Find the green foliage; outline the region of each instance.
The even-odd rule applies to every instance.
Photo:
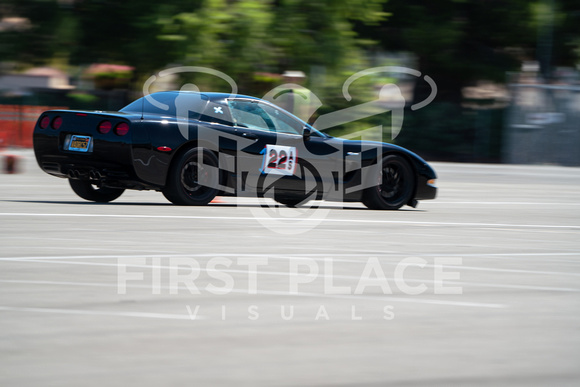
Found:
[[[427,2],[415,0],[389,0],[384,9],[394,14],[385,25],[389,31],[381,36],[381,45],[388,50],[409,50],[418,56],[420,70],[436,80],[440,89],[440,98],[458,101],[460,97],[460,88],[482,79],[504,82],[506,71],[517,70],[521,61],[535,46],[536,32],[530,25],[531,14],[529,2],[525,0],[504,1],[500,0],[477,1],[473,0],[441,0],[434,2]],[[374,30],[365,32],[375,37]]]
[[[26,22],[4,27],[0,32],[0,61],[12,61],[22,64],[32,64],[37,65],[42,64],[56,52],[59,45],[59,37],[53,33],[58,29],[62,19],[57,2],[48,0],[43,1],[35,0],[3,0],[0,6],[0,19],[17,17],[26,20]]]
[[[78,92],[68,93],[67,97],[71,100],[69,105],[75,108],[80,109],[94,109],[96,104],[99,99],[97,96],[91,94]]]
[[[83,1],[33,0],[4,0],[0,8],[0,17],[21,17],[30,20],[30,27],[23,30],[0,30],[0,53],[3,59],[29,64],[43,64],[57,60],[69,64],[116,63],[133,66],[140,77],[173,63],[203,65],[216,68],[235,76],[247,76],[254,71],[281,73],[288,68],[308,72],[311,66],[322,66],[332,73],[359,69],[366,64],[365,53],[377,41],[385,50],[405,50],[418,54],[422,71],[435,75],[452,89],[480,78],[502,80],[505,71],[516,68],[519,60],[534,57],[539,27],[554,19],[554,56],[566,64],[574,63],[574,50],[580,37],[577,26],[580,21],[580,9],[575,0],[511,0],[441,0],[429,2],[413,0],[168,0],[161,2],[149,0],[105,0]],[[548,12],[553,3],[554,13]]]
[[[272,15],[269,9],[270,2],[251,0],[242,0],[232,3],[222,0],[206,0],[201,8],[193,12],[182,12],[168,18],[160,19],[161,28],[160,40],[176,42],[174,56],[179,59],[182,64],[188,65],[205,66],[221,70],[233,77],[266,69],[268,64],[271,50],[268,44],[268,29],[271,23]]]
[[[429,108],[424,109],[408,114],[400,134],[396,139],[396,143],[412,150],[429,159],[437,159],[446,160],[458,158],[465,161],[472,161],[472,147],[474,135],[473,126],[473,118],[457,104],[446,102],[432,104]]]
[[[18,17],[28,21],[19,28],[0,28],[0,61],[15,63],[18,70],[33,65],[79,66],[74,72],[96,63],[109,63],[133,67],[131,88],[138,90],[149,76],[162,69],[179,65],[208,67],[225,72],[238,83],[240,92],[259,96],[285,81],[280,75],[287,70],[300,70],[309,76],[305,83],[325,104],[317,114],[339,110],[374,100],[378,87],[390,81],[387,74],[360,79],[352,85],[353,101],[345,101],[340,88],[349,75],[366,68],[386,64],[376,62],[376,53],[395,51],[410,52],[416,56],[418,71],[434,78],[439,90],[435,103],[419,111],[406,112],[404,127],[397,142],[442,159],[454,156],[464,158],[493,157],[498,141],[490,143],[491,151],[479,151],[471,146],[481,135],[482,120],[491,124],[491,134],[499,139],[502,134],[494,132],[501,123],[500,111],[486,118],[482,113],[461,109],[461,88],[479,80],[505,81],[505,71],[518,70],[522,60],[533,60],[539,57],[556,65],[574,66],[580,64],[580,7],[577,0],[439,0],[435,1],[411,0],[163,0],[93,0],[89,1],[29,0],[3,0],[0,6],[0,18]],[[389,130],[389,114],[367,118],[332,130],[337,135],[381,125]],[[198,75],[181,82],[192,82],[206,90],[224,90],[230,86],[210,75]],[[422,90],[418,87],[414,95],[417,101],[425,99]]]
[[[487,109],[482,106],[476,109],[464,108],[457,104],[450,102],[436,102],[426,108],[413,112],[407,111],[403,127],[395,143],[411,150],[430,160],[460,161],[471,162],[501,162],[502,129],[505,112],[504,108]]]

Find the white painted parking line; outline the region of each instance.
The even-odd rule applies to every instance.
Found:
[[[290,293],[287,291],[265,290],[256,290],[256,296],[273,296],[309,298],[318,298],[341,299],[353,302],[362,300],[367,301],[377,301],[385,303],[395,302],[434,305],[458,307],[469,307],[482,308],[501,309],[509,307],[506,304],[456,301],[450,301],[438,299],[421,298],[413,296],[406,297],[402,297],[387,295],[380,295],[376,296],[368,295],[337,295],[333,294],[329,295],[319,293],[299,292]],[[234,288],[228,291],[231,293],[247,295],[248,289],[240,289]],[[170,289],[170,287],[162,287],[162,289]],[[170,316],[181,316],[179,315],[167,315]],[[130,317],[141,317],[139,316],[127,316]],[[126,285],[129,289],[132,286]],[[189,315],[185,317],[189,320]],[[100,312],[94,312],[97,314]]]
[[[73,309],[43,308],[22,307],[0,306],[0,311],[15,312],[29,312],[38,313],[61,314],[83,315],[90,316],[126,317],[156,319],[187,320],[193,320],[187,313],[182,315],[178,314],[153,313],[139,312],[125,312],[103,311],[97,311]],[[204,319],[204,316],[195,316],[195,319]]]
[[[481,267],[450,265],[443,265],[444,267],[449,268],[465,270],[498,272],[503,273],[516,273],[538,275],[546,275],[565,276],[580,277],[580,273],[545,271],[517,270],[518,269],[502,269]],[[118,267],[118,263],[106,263],[84,262],[53,260],[37,260],[31,259],[23,260],[17,259],[18,262],[28,262],[50,264],[63,264],[74,265],[99,266]],[[205,272],[223,272],[237,274],[247,274],[249,270],[223,269],[217,269],[213,270],[201,268],[199,270]],[[126,267],[144,268],[171,269],[171,266],[157,265],[143,265],[127,264]],[[287,276],[288,272],[257,271],[260,274],[278,276]],[[354,279],[360,277],[342,276],[334,274],[329,277],[336,278]],[[360,261],[332,260],[336,262],[349,263],[365,263]],[[399,263],[381,262],[388,265],[395,266]],[[424,267],[435,267],[438,265],[425,264]],[[322,278],[327,277],[326,275],[318,275]],[[10,261],[10,259],[3,259],[3,261]],[[292,257],[286,257],[286,259],[292,259]]]
[[[544,286],[491,283],[471,282],[462,281],[446,280],[445,285],[454,285],[471,287],[507,289],[521,290],[576,293],[580,292],[580,288],[556,287]],[[12,280],[0,279],[0,283],[15,284],[42,285],[69,286],[104,287],[118,287],[117,283],[74,282],[66,281],[30,280]],[[321,278],[327,278],[353,280],[360,280],[360,277],[355,276],[335,275],[331,276],[323,275],[317,275]],[[404,280],[407,283],[417,283],[434,284],[436,281],[428,279],[411,279],[409,278]],[[281,276],[289,276],[289,272],[265,272],[261,271],[256,274],[264,275]],[[151,289],[150,285],[125,284],[127,288]],[[159,266],[138,266],[142,268],[154,268],[167,269],[167,267]],[[238,273],[240,272],[227,269],[219,271],[229,273]],[[396,280],[394,277],[385,277],[386,280],[392,283]],[[207,272],[216,272],[217,270],[200,269],[200,271]],[[169,286],[159,286],[165,290],[175,289]],[[135,267],[131,265],[126,265],[129,267]],[[241,273],[248,273],[246,270]],[[185,287],[177,289],[187,289]]]
[[[275,254],[208,254],[158,255],[154,254],[146,255],[137,255],[123,256],[117,255],[95,256],[76,256],[54,257],[26,257],[0,258],[0,261],[51,263],[104,266],[117,266],[117,263],[111,264],[80,262],[68,262],[65,260],[84,259],[119,259],[142,258],[164,258],[181,257],[185,258],[204,257],[259,257],[271,259],[294,260],[312,260],[320,262],[329,257],[333,262],[342,263],[366,263],[361,259],[339,259],[335,258],[337,255],[326,254],[322,255],[311,255],[305,254],[301,256],[297,255]],[[570,272],[542,271],[515,269],[506,269],[485,267],[464,265],[444,265],[444,267],[458,269],[476,271],[484,271],[504,273],[516,273],[538,275],[548,275],[563,276],[580,277],[580,273]],[[390,266],[400,264],[397,262],[388,262],[382,261],[382,263]],[[233,273],[247,273],[247,270],[234,270],[229,269]],[[414,255],[409,254],[403,256],[416,257],[421,257],[421,254]],[[435,267],[436,265],[425,263],[425,267]],[[158,267],[145,265],[136,265],[135,267]],[[441,254],[436,257],[449,257],[449,255]],[[349,254],[341,256],[360,256],[362,255]],[[381,253],[367,256],[380,257]],[[159,266],[159,268],[169,268],[165,266]],[[129,268],[133,265],[127,265]],[[224,270],[217,270],[220,271],[228,271]]]
[[[0,261],[5,260],[15,261],[19,259],[23,260],[32,259],[79,259],[134,258],[146,258],[157,257],[161,258],[174,257],[204,257],[208,258],[217,257],[294,257],[304,259],[314,257],[369,257],[392,256],[397,257],[401,256],[426,257],[529,257],[578,256],[580,261],[580,252],[570,251],[563,252],[551,251],[532,253],[449,253],[445,252],[437,253],[405,253],[394,250],[388,250],[374,251],[362,250],[355,253],[292,253],[292,255],[285,254],[263,253],[225,253],[221,252],[209,253],[168,254],[155,254],[154,252],[150,254],[110,255],[69,255],[41,256],[37,255],[28,257],[10,257],[0,258]]]
[[[495,202],[493,201],[433,201],[429,202],[430,205],[437,204],[457,204],[464,205],[462,204],[475,205],[520,205],[543,206],[547,205],[554,206],[580,206],[580,203],[576,202],[522,202],[500,201]]]
[[[578,288],[544,286],[494,283],[470,282],[448,280],[444,282],[448,285],[455,285],[471,287],[490,288],[498,288],[519,290],[540,291],[567,292],[580,292]],[[38,260],[28,259],[26,260],[16,260],[22,262],[30,262],[50,264],[58,264],[109,267],[118,267],[117,263],[78,262],[72,261],[48,260]],[[199,268],[200,272],[212,273],[219,272],[234,274],[248,274],[249,270],[223,269],[215,269]],[[324,274],[317,274],[317,278],[327,278],[349,280],[356,281],[360,280],[360,276],[351,276],[334,274],[330,275]],[[161,265],[145,265],[127,264],[126,267],[149,269],[157,269],[168,270],[173,268],[171,266]],[[290,277],[290,272],[268,271],[251,272],[263,276],[267,276]],[[411,279],[409,278],[404,281],[410,283],[425,283],[434,284],[435,280],[425,279]],[[527,271],[527,274],[551,274],[562,275],[569,273],[557,272],[541,272]],[[392,283],[397,279],[393,277],[388,277],[384,278]],[[453,266],[445,265],[445,267],[451,267],[463,270],[463,266]],[[86,286],[109,286],[106,284],[90,284]],[[14,280],[0,280],[0,282],[6,282],[19,283]],[[70,284],[83,285],[83,283],[60,283],[63,284]],[[359,261],[348,261],[348,263],[362,263]],[[499,271],[502,269],[489,269],[492,271]],[[30,283],[44,283],[41,281],[36,281]],[[508,272],[513,272],[513,270],[504,270]],[[319,294],[320,298],[326,295]],[[475,268],[475,270],[480,270],[483,268]],[[432,267],[434,265],[425,265]]]
[[[396,224],[441,226],[481,227],[529,228],[564,229],[580,229],[580,225],[529,224],[486,223],[460,222],[443,222],[421,221],[389,220],[349,219],[321,218],[302,218],[298,217],[294,218],[275,217],[213,216],[195,216],[173,215],[108,214],[74,214],[52,213],[0,213],[0,216],[7,217],[56,217],[101,218],[151,219],[161,219],[206,220],[229,221],[246,221],[251,220],[301,222],[355,223],[378,224]]]
[[[385,251],[369,251],[361,250],[360,252],[352,253],[292,253],[292,255],[285,254],[263,253],[227,253],[223,252],[207,253],[167,254],[156,254],[152,251],[150,254],[112,255],[70,255],[48,256],[8,257],[0,258],[0,261],[5,260],[13,261],[20,260],[85,259],[107,259],[130,258],[148,258],[157,257],[161,258],[178,257],[197,257],[201,258],[224,257],[257,257],[295,259],[314,259],[313,257],[319,258],[350,257],[392,257],[394,258],[403,256],[422,257],[495,257],[499,258],[506,257],[532,257],[575,256],[579,257],[579,261],[565,261],[568,262],[576,262],[580,263],[580,251],[576,252],[559,252],[515,253],[449,253],[445,252],[437,253],[405,252],[384,250]],[[348,260],[347,262],[360,262],[355,260]]]

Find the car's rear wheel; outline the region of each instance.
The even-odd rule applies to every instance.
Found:
[[[218,192],[219,173],[217,157],[209,150],[201,148],[192,148],[183,154],[177,159],[169,173],[168,179],[166,187],[162,191],[165,197],[174,204],[181,205],[203,206],[207,204],[214,199]]]
[[[107,187],[100,187],[90,182],[90,181],[74,179],[69,179],[69,183],[74,192],[80,197],[86,200],[103,203],[109,202],[114,200],[123,195],[124,189]]]
[[[399,155],[388,155],[383,157],[379,166],[376,178],[376,185],[364,190],[362,201],[364,205],[371,209],[378,210],[396,210],[408,203],[413,194],[415,183],[413,170],[407,161]]]

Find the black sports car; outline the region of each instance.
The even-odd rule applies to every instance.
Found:
[[[119,197],[125,189],[161,191],[170,202],[180,205],[206,205],[216,196],[239,196],[270,197],[287,206],[295,206],[312,199],[320,199],[349,202],[360,201],[372,209],[398,209],[404,205],[416,206],[418,200],[436,198],[435,171],[419,156],[401,147],[386,143],[347,140],[329,136],[275,105],[257,98],[232,94],[171,91],[150,94],[135,101],[117,112],[53,110],[43,113],[36,124],[33,136],[35,153],[39,166],[48,174],[67,179],[75,193],[88,201],[109,202]]]

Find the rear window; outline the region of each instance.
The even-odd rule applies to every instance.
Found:
[[[153,114],[162,116],[194,119],[198,119],[209,101],[208,97],[202,94],[193,92],[158,92],[143,97],[133,102],[119,111],[126,112],[149,114]]]

